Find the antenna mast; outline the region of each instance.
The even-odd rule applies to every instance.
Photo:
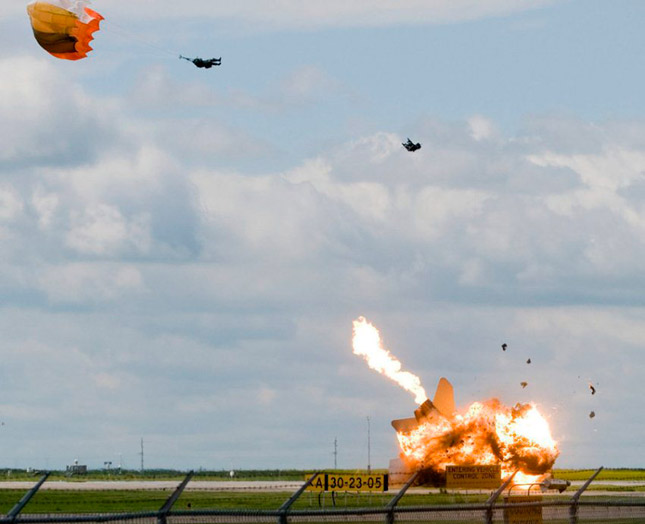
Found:
[[[371,473],[371,444],[370,423],[370,418],[371,417],[367,416],[367,442],[368,460],[368,464],[367,468],[368,470],[368,474]]]
[[[337,469],[337,457],[338,453],[337,446],[337,437],[335,437],[334,442],[334,453],[333,451],[334,459],[334,469]]]
[[[140,468],[142,473],[144,472],[144,444],[143,439],[142,437],[140,442],[141,450],[139,454],[140,454],[141,458],[141,464]]]

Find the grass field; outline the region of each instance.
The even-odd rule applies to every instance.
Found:
[[[162,507],[170,493],[162,490],[129,491],[121,490],[99,491],[65,491],[54,490],[38,492],[23,511],[29,513],[113,513],[155,511]],[[289,492],[273,492],[187,491],[180,496],[173,509],[261,510],[276,510],[293,494]],[[361,494],[336,494],[333,498],[330,493],[322,494],[308,492],[302,495],[291,509],[319,509],[335,507],[347,508],[384,507],[393,497],[393,493]],[[400,506],[412,506],[434,504],[452,504],[482,502],[486,500],[487,495],[435,494],[408,494],[401,501]],[[0,513],[5,514],[18,502],[24,493],[19,490],[0,490]]]
[[[180,481],[186,476],[187,471],[159,469],[149,470],[142,472],[135,470],[124,470],[120,472],[116,469],[109,470],[90,470],[87,474],[68,476],[65,471],[51,471],[49,480],[62,480],[83,482],[93,480],[97,481],[112,480],[175,480]],[[243,470],[235,471],[232,478],[229,470],[219,470],[215,471],[194,471],[194,480],[210,480],[225,481],[248,480],[259,481],[268,480],[272,481],[285,480],[303,480],[308,472],[301,470]],[[44,471],[29,471],[14,469],[0,469],[0,487],[3,480],[17,481],[38,479]],[[387,470],[374,470],[375,473],[387,473]]]
[[[645,481],[645,469],[603,469],[594,481],[596,482],[603,480],[640,481]],[[555,477],[567,480],[579,480],[584,481],[591,477],[596,470],[592,469],[573,470],[569,469],[556,469],[553,473]]]
[[[40,490],[24,509],[25,513],[114,513],[156,511],[161,507],[173,491],[168,489],[151,489],[138,491],[122,490],[91,491],[57,490]],[[186,490],[175,504],[174,509],[276,510],[294,493],[290,491],[199,491]],[[384,507],[394,496],[394,492],[366,494],[338,494],[305,492],[291,509],[314,509],[335,507]],[[411,506],[437,504],[452,504],[484,502],[489,494],[433,493],[408,493],[400,501],[399,506]],[[66,479],[75,482],[83,482],[95,480],[172,480],[179,482],[186,476],[183,472],[160,470],[143,474],[136,472],[125,472],[121,475],[92,472],[85,476]],[[603,484],[602,480],[645,481],[645,470],[637,469],[604,469],[592,485],[592,489],[623,492],[632,491],[645,491],[645,486],[614,486]],[[278,471],[252,471],[237,471],[233,480],[295,480],[302,481],[309,473],[300,470]],[[3,489],[0,480],[0,514],[5,514],[24,496],[25,490]],[[596,470],[555,470],[554,475],[558,478],[573,480],[587,480]],[[196,472],[194,480],[231,480],[229,472]],[[15,471],[8,474],[5,469],[5,475],[0,478],[10,480],[23,480],[35,483],[41,475]],[[61,480],[66,478],[63,472],[54,472],[49,480]]]

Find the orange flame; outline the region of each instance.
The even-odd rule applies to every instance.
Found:
[[[375,370],[391,379],[407,391],[411,392],[415,397],[415,402],[420,403],[424,402],[427,397],[419,377],[406,371],[401,371],[402,364],[383,347],[378,330],[362,316],[353,321],[353,353],[364,357],[370,368]]]
[[[516,471],[515,484],[535,482],[550,471],[559,453],[547,422],[534,404],[517,404],[511,408],[504,406],[497,398],[482,402],[473,402],[465,412],[454,415],[447,415],[431,402],[426,412],[415,411],[416,421],[411,419],[416,427],[397,432],[402,457],[411,469],[420,469],[432,474],[443,474],[447,465],[501,465],[503,478]],[[353,322],[353,353],[363,357],[371,368],[386,376],[414,395],[417,404],[426,403],[427,396],[418,376],[401,370],[402,364],[384,348],[378,330],[362,316]]]
[[[533,482],[551,469],[559,453],[557,446],[551,435],[547,422],[534,404],[518,404],[512,408],[504,407],[496,398],[485,402],[475,402],[465,412],[450,419],[440,416],[433,416],[422,421],[420,425],[411,431],[396,433],[404,460],[411,468],[430,470],[441,473],[447,465],[474,465],[501,464],[502,475],[506,476],[514,471],[518,471],[514,483]]]

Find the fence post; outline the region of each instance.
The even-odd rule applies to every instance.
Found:
[[[412,475],[406,483],[399,491],[397,495],[388,503],[386,507],[387,511],[386,516],[386,524],[394,524],[394,511],[398,503],[420,474],[421,470],[418,470]]]
[[[49,476],[51,472],[46,472],[40,479],[20,500],[7,514],[3,521],[8,522],[14,522],[18,515],[36,493]]]
[[[291,506],[300,496],[312,483],[321,472],[315,472],[289,499],[282,504],[278,510],[279,514],[278,517],[278,524],[287,524],[287,515],[288,511]]]
[[[167,517],[172,507],[175,503],[184,490],[186,486],[193,476],[195,471],[190,471],[184,479],[175,490],[171,496],[167,499],[163,506],[159,509],[157,519],[157,524],[167,524]]]
[[[580,488],[573,496],[570,501],[570,506],[569,510],[570,516],[570,524],[578,524],[578,501],[581,495],[604,468],[605,467],[601,466]]]
[[[493,524],[493,507],[498,498],[501,494],[508,486],[512,481],[517,472],[518,471],[514,471],[502,484],[489,498],[486,503],[487,507],[486,514],[486,524]]]

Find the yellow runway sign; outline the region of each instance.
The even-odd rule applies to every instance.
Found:
[[[501,484],[501,467],[498,465],[477,465],[473,466],[446,466],[446,488],[450,489],[454,488],[471,489],[497,489]]]
[[[307,491],[334,491],[363,492],[388,491],[388,474],[346,474],[320,473],[314,480],[311,485],[307,487]]]

